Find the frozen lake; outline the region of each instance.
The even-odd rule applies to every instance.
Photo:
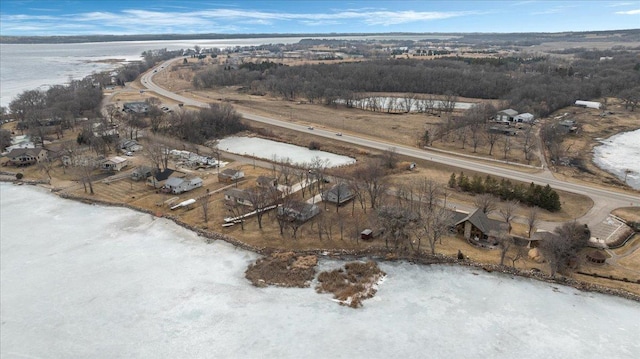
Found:
[[[221,150],[236,154],[252,156],[273,161],[274,157],[278,160],[290,159],[292,163],[309,163],[316,158],[326,162],[328,167],[336,167],[355,163],[356,159],[349,157],[318,150],[311,150],[303,147],[275,141],[260,138],[250,137],[240,137],[232,136],[220,140],[218,146]]]
[[[640,189],[640,129],[637,130],[621,133],[601,141],[602,145],[594,147],[593,154],[593,161],[599,167],[613,174],[622,180],[626,179],[627,184],[633,188]]]
[[[375,298],[366,301],[363,308],[356,310],[337,305],[328,295],[319,295],[312,289],[254,288],[242,274],[257,255],[220,242],[208,246],[192,233],[165,220],[123,209],[87,205],[61,199],[35,187],[0,184],[1,235],[0,240],[0,358],[13,358],[361,358],[640,358],[640,303],[561,287],[555,291],[549,284],[455,267],[381,263],[388,276]],[[321,268],[337,267],[341,262],[321,260]]]

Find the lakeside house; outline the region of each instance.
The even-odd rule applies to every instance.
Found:
[[[172,177],[167,179],[163,187],[167,191],[172,193],[177,194],[190,191],[197,188],[202,187],[203,183],[202,179],[198,177],[184,178]]]
[[[506,223],[497,220],[491,219],[480,209],[477,209],[471,213],[453,212],[454,227],[458,233],[463,235],[465,239],[480,244],[495,244],[495,234],[502,231],[506,232],[507,230]]]
[[[224,198],[227,203],[232,204],[238,204],[246,206],[253,206],[251,199],[250,201],[251,195],[247,190],[232,188],[224,191]]]
[[[245,177],[245,175],[243,171],[232,169],[225,169],[218,174],[218,178],[219,182],[231,183],[236,182]]]
[[[131,174],[131,179],[134,181],[139,181],[144,180],[148,178],[153,175],[153,168],[148,166],[138,166]]]
[[[278,206],[277,211],[278,215],[288,217],[292,221],[296,221],[303,222],[307,221],[320,213],[320,209],[317,205],[298,201],[293,201],[293,202]]]
[[[256,179],[256,183],[257,187],[265,189],[269,189],[276,188],[277,186],[277,179],[272,177],[261,175]]]
[[[40,148],[19,148],[15,149],[12,149],[6,156],[9,160],[6,165],[12,165],[18,167],[25,166],[29,166],[38,163],[47,159],[48,155],[47,150]]]
[[[116,156],[109,158],[102,162],[101,167],[103,170],[112,171],[116,171],[116,172],[121,170],[128,165],[128,160],[125,158],[117,156]]]
[[[153,175],[147,178],[147,185],[153,187],[157,189],[163,187],[165,183],[175,171],[167,168],[161,171],[157,170]]]
[[[322,193],[322,200],[328,202],[334,203],[340,205],[347,202],[351,200],[355,197],[355,194],[347,183],[340,183],[335,185],[330,189]]]

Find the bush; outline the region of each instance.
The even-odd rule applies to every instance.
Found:
[[[23,173],[17,173],[16,175],[16,179],[19,180],[20,180],[24,177]]]
[[[308,146],[308,149],[311,150],[320,150],[321,146],[321,144],[319,142],[315,141],[311,141]]]

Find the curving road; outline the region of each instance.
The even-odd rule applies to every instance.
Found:
[[[345,133],[338,137],[335,132],[322,129],[309,129],[307,126],[283,121],[242,111],[237,111],[246,119],[301,132],[306,132],[316,136],[329,138],[347,143],[379,150],[394,148],[398,154],[409,157],[443,164],[493,175],[524,182],[532,182],[543,185],[548,184],[555,189],[588,196],[594,201],[594,205],[585,216],[581,217],[581,221],[592,226],[600,222],[615,208],[630,206],[640,206],[640,195],[559,180],[550,176],[542,171],[538,173],[524,173],[513,169],[501,167],[494,164],[448,154],[405,146],[376,139],[375,140],[351,135]],[[208,107],[208,104],[197,100],[174,93],[159,86],[152,81],[154,76],[168,67],[172,62],[182,60],[181,58],[166,61],[144,74],[141,79],[142,85],[158,94],[190,106],[201,107]]]

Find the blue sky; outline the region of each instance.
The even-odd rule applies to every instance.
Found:
[[[228,1],[98,0],[0,0],[0,35],[44,35],[123,34],[201,33],[332,33],[427,32],[546,32],[633,29],[640,28],[640,1],[471,1],[293,1]]]

